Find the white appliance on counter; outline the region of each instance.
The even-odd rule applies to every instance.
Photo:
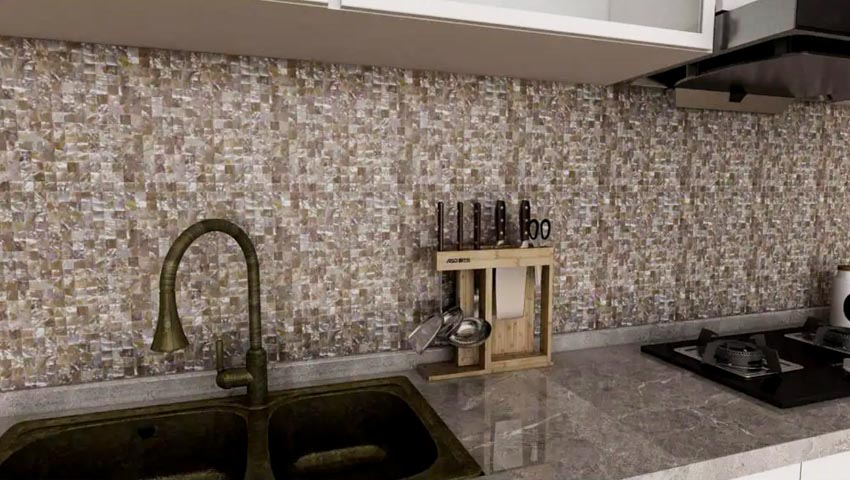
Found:
[[[838,271],[834,280],[832,291],[830,323],[834,326],[845,327],[850,328],[850,265],[843,265],[838,267]]]

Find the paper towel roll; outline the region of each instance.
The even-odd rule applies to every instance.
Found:
[[[497,319],[510,319],[522,317],[524,315],[527,267],[520,267],[518,268],[504,268],[496,269],[495,281],[496,295],[496,313]]]

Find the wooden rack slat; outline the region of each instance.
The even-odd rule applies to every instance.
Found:
[[[451,271],[476,270],[490,268],[503,268],[551,265],[554,252],[552,247],[541,247],[537,248],[514,248],[479,250],[461,250],[437,252],[436,269],[440,271]]]

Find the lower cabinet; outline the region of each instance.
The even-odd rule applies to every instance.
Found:
[[[807,461],[802,464],[801,475],[800,480],[850,480],[850,452],[845,452],[813,460]]]
[[[795,464],[769,471],[738,478],[737,480],[800,480],[800,464]]]
[[[734,480],[850,480],[850,452],[845,452],[836,454],[773,470],[766,472],[741,477]]]

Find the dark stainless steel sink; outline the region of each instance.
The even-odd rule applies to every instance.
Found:
[[[411,383],[403,377],[322,386],[274,393],[263,406],[249,406],[244,397],[196,402],[26,422],[14,426],[0,440],[0,480],[41,479],[84,479],[231,480],[284,479],[457,480],[481,475],[481,469]]]
[[[0,465],[0,479],[166,479],[187,477],[194,479],[243,479],[245,473],[247,454],[247,431],[244,419],[235,413],[212,410],[146,416],[141,418],[87,419],[78,424],[50,426],[34,422],[16,435],[23,444]]]

